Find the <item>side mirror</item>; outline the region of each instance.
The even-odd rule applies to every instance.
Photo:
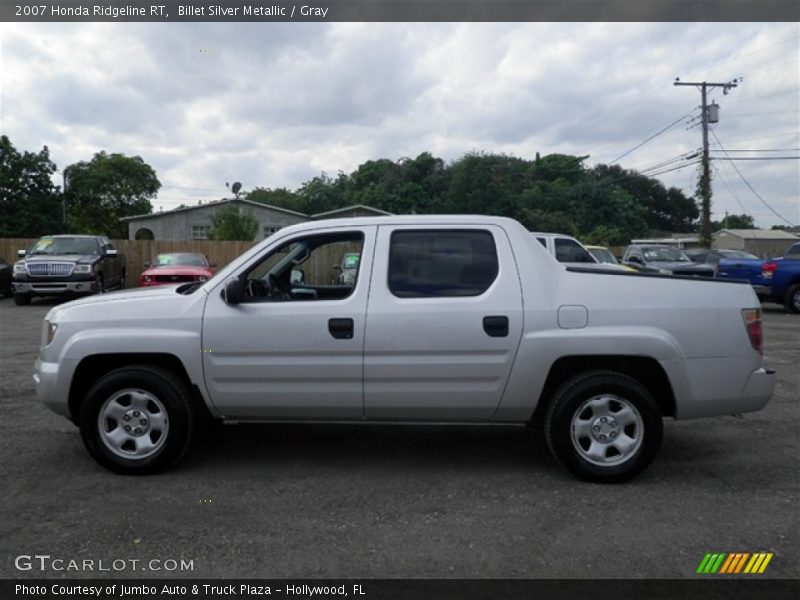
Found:
[[[304,276],[304,271],[300,269],[292,269],[290,276],[290,284],[304,284],[305,281]]]
[[[145,261],[144,264],[145,269],[149,269],[151,266],[151,261]]]
[[[106,256],[116,256],[118,255],[118,251],[115,249],[106,249],[105,252]]]
[[[24,257],[26,254],[26,250],[22,249],[19,249],[17,252],[18,257]]]
[[[632,256],[628,258],[628,262],[631,262],[639,264],[643,264],[643,260],[640,257],[636,256]]]
[[[244,295],[244,284],[239,278],[232,278],[225,283],[225,300],[228,305],[237,305],[242,302]]]

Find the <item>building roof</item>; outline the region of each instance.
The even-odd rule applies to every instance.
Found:
[[[798,236],[782,230],[743,229],[723,229],[718,231],[714,232],[713,236],[718,236],[723,233],[744,239],[757,240],[797,240]]]
[[[288,209],[240,198],[228,198],[196,205],[178,208],[172,210],[154,213],[137,215],[119,218],[120,221],[128,221],[138,219],[156,218],[181,212],[185,212],[215,206],[219,206],[234,202],[239,203],[243,203],[254,207],[265,208],[309,219],[309,215]]]
[[[392,215],[392,213],[361,204],[359,204],[314,214],[309,216],[313,219],[324,218],[335,218],[336,215],[356,210],[361,210],[379,215],[386,216]]]

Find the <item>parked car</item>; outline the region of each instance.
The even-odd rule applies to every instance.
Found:
[[[632,244],[627,248],[622,260],[623,264],[644,272],[689,276],[714,277],[714,270],[711,266],[697,264],[682,250],[676,247],[664,244],[648,245]]]
[[[790,313],[800,313],[800,241],[790,247],[785,256],[766,260],[756,259],[722,259],[719,263],[718,277],[724,279],[748,280],[761,300],[783,304]]]
[[[36,394],[49,408],[77,423],[88,451],[101,465],[117,472],[137,474],[161,471],[184,456],[205,420],[250,421],[454,422],[510,425],[542,424],[549,447],[557,460],[579,478],[612,483],[635,476],[653,460],[662,440],[663,417],[686,419],[761,410],[774,392],[775,372],[763,367],[761,314],[757,297],[748,283],[619,272],[586,272],[556,263],[519,222],[499,217],[409,215],[315,221],[285,227],[226,266],[211,280],[83,299],[53,307],[46,316],[34,376]],[[353,285],[319,284],[329,277],[330,263],[323,259],[359,247],[361,272]],[[307,284],[292,283],[292,271],[305,270]]]
[[[334,267],[339,271],[338,279],[338,283],[350,285],[354,285],[360,259],[360,253],[348,253],[343,256],[340,266]]]
[[[713,267],[716,274],[720,260],[724,259],[739,260],[743,259],[748,260],[757,259],[756,255],[740,250],[704,248],[692,248],[684,251],[690,259],[699,264],[707,264]]]
[[[621,265],[612,252],[606,246],[587,245],[585,247],[589,252],[599,263],[619,266],[628,271],[634,271],[636,270],[624,265]]]
[[[216,271],[216,265],[212,264],[204,253],[175,252],[171,253],[158,254],[152,262],[145,262],[146,269],[140,276],[140,286],[145,287],[198,281],[203,282],[211,278]]]
[[[622,271],[629,270],[617,264],[614,265],[600,261],[585,247],[575,238],[564,234],[556,233],[532,232],[537,241],[559,262],[569,266],[578,266],[586,269],[607,271],[611,270]]]
[[[14,265],[12,279],[14,291],[14,300],[17,305],[27,305],[34,296],[76,296],[125,288],[125,258],[113,246],[110,240],[104,236],[74,235],[43,236],[27,250],[19,250],[20,259]]]
[[[13,290],[11,280],[12,267],[0,257],[0,296],[10,296],[13,294]]]

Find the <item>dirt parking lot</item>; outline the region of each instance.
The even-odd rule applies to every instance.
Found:
[[[139,478],[113,475],[99,467],[85,451],[75,427],[36,401],[30,376],[40,340],[41,322],[52,302],[20,307],[3,298],[0,311],[0,577],[139,576],[305,578],[471,577],[486,578],[559,577],[691,578],[706,552],[775,552],[764,577],[800,577],[798,533],[798,379],[800,375],[800,316],[786,314],[776,306],[765,308],[766,359],[780,376],[776,393],[764,411],[742,416],[666,423],[663,448],[651,467],[635,481],[614,487],[580,483],[554,463],[543,439],[529,429],[510,427],[484,427],[239,425],[224,427],[176,469],[163,475]],[[107,573],[17,570],[15,557],[38,554],[68,560],[128,560],[123,571]],[[138,571],[183,560],[192,562],[192,571]]]

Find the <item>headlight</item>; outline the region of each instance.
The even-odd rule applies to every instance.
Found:
[[[19,261],[14,264],[13,271],[14,274],[26,274],[26,270],[25,263],[24,261]]]
[[[142,280],[145,282],[150,282],[152,279],[153,278],[149,275],[143,275]]]
[[[91,273],[93,268],[93,265],[85,264],[79,264],[75,266],[74,273],[79,274],[84,274]]]
[[[53,341],[58,325],[54,323],[48,322],[50,321],[45,321],[46,327],[47,328],[46,333],[46,340],[45,345],[49,345]]]

